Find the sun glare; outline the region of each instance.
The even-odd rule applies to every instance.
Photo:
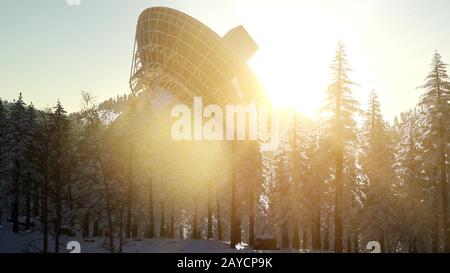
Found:
[[[353,11],[341,10],[337,13],[338,6],[330,5],[326,6],[310,3],[309,8],[290,14],[274,13],[270,10],[261,12],[257,15],[252,15],[252,22],[248,22],[256,41],[260,45],[260,49],[250,61],[249,64],[265,88],[272,103],[276,107],[287,108],[293,108],[310,117],[316,117],[323,103],[325,91],[330,82],[330,65],[336,49],[336,44],[340,40],[345,44],[354,45],[358,43],[355,34],[355,28],[361,27],[354,24],[344,15]],[[268,16],[276,16],[276,20],[267,20]],[[363,16],[360,11],[358,16]]]
[[[312,117],[316,116],[318,108],[319,108],[323,97],[324,78],[319,75],[315,75],[306,69],[304,64],[297,64],[286,56],[282,56],[280,60],[272,60],[263,54],[256,54],[250,64],[260,79],[262,84],[266,90],[271,101],[274,107],[280,108],[293,108],[306,115]]]

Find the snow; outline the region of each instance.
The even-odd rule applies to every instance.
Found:
[[[228,252],[232,253],[237,251],[230,248],[226,243],[210,240],[186,240],[164,239],[148,239],[142,240],[138,239],[136,240],[129,240],[124,246],[123,252],[128,253],[223,253]],[[84,246],[84,252],[88,253],[95,252],[105,252],[105,250],[98,247],[99,245],[97,241],[92,243],[82,243],[82,252]]]
[[[167,239],[130,239],[123,245],[123,253],[223,253],[250,252],[243,243],[239,252],[237,249],[230,249],[228,243],[211,240],[189,240]],[[37,230],[27,231],[21,230],[19,234],[13,234],[11,223],[6,222],[0,230],[0,253],[33,253],[42,251],[42,236],[41,232]],[[106,242],[108,238],[82,238],[81,236],[73,237],[61,236],[61,242],[60,253],[66,253],[71,251],[66,249],[67,242],[76,241],[80,243],[81,247],[81,253],[107,253]],[[49,250],[53,251],[54,245],[53,236],[49,236]],[[119,242],[116,238],[115,244],[117,249]]]
[[[116,113],[111,111],[105,110],[101,110],[97,112],[100,118],[104,124],[105,125],[109,125],[115,121],[120,115],[120,113]]]
[[[188,240],[166,239],[130,239],[123,245],[123,253],[224,253],[247,252],[249,251],[243,248],[239,251],[234,249],[230,249],[228,243],[211,240]],[[0,231],[0,253],[18,253],[41,252],[42,248],[42,235],[36,231],[26,231],[19,234],[14,234],[9,228],[2,228]],[[62,236],[62,243],[60,249],[60,253],[66,253],[71,251],[66,249],[66,244],[71,241],[76,241],[80,243],[81,249],[81,253],[108,253],[106,246],[106,238],[96,238],[84,239],[80,237],[70,238]],[[49,250],[53,250],[53,240],[50,235],[49,240]],[[117,248],[119,244],[118,239],[115,242]]]
[[[170,239],[130,239],[123,245],[123,253],[250,253],[255,251],[248,248],[248,244],[242,243],[238,244],[236,249],[231,249],[228,242],[222,242],[215,240],[192,240]],[[37,253],[42,252],[42,235],[40,231],[36,229],[28,231],[21,229],[19,234],[12,233],[12,224],[4,220],[2,228],[0,225],[0,253]],[[90,238],[83,238],[79,236],[73,237],[61,236],[61,240],[60,253],[69,253],[71,250],[66,249],[66,245],[72,241],[79,242],[81,249],[81,253],[108,253],[107,244],[107,238],[102,237]],[[53,251],[54,247],[54,242],[53,237],[49,235],[48,247],[49,251]],[[281,250],[277,251],[270,251],[268,252],[295,253],[300,252],[292,250]],[[115,245],[117,250],[119,244],[119,240],[115,238]],[[303,250],[299,253],[311,252],[308,250]],[[266,251],[256,251],[261,253]]]
[[[3,225],[0,229],[0,253],[19,253],[38,252],[38,249],[34,247],[35,243],[40,240],[36,233],[36,232],[27,231],[23,231],[17,235],[12,232],[11,223],[3,223]]]
[[[250,253],[255,251],[248,248],[246,244],[242,243],[238,245],[236,249],[230,249],[229,243],[212,240],[191,240],[169,239],[130,239],[123,245],[123,253],[217,253]],[[19,235],[12,233],[11,229],[4,227],[11,225],[7,222],[0,230],[0,253],[31,253],[42,252],[42,234],[38,231],[21,231]],[[79,236],[71,238],[62,235],[60,253],[68,253],[71,251],[66,249],[67,243],[74,241],[79,242],[81,247],[81,253],[109,253],[106,246],[107,238],[94,238],[84,239]],[[48,245],[49,251],[53,251],[54,245],[53,237],[49,236],[49,243]],[[278,251],[269,251],[271,252],[292,253],[297,251],[289,250],[282,250]],[[304,250],[299,253],[306,253],[312,251]],[[117,248],[119,243],[117,238],[115,242]],[[268,252],[266,251],[257,251],[260,252]]]

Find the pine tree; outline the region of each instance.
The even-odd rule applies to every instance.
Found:
[[[240,199],[238,196],[238,157],[237,144],[235,140],[231,145],[232,154],[231,163],[232,167],[231,168],[232,175],[231,182],[231,188],[230,211],[230,247],[233,248],[242,241],[241,238],[241,211],[240,213],[241,208]]]
[[[262,155],[260,149],[260,143],[257,141],[247,141],[245,144],[245,149],[244,154],[242,160],[242,176],[247,177],[246,182],[246,193],[247,217],[247,228],[248,245],[253,247],[255,242],[256,236],[256,219],[258,215],[259,207],[259,200],[261,195],[262,189],[262,175],[261,171],[262,167]]]
[[[322,250],[322,237],[321,233],[322,221],[322,211],[324,203],[325,195],[324,195],[327,191],[326,179],[327,177],[327,171],[329,168],[325,149],[323,149],[324,145],[322,135],[323,134],[320,121],[320,120],[312,125],[308,133],[307,144],[305,151],[308,166],[306,171],[304,185],[305,183],[304,190],[307,194],[305,194],[305,206],[309,207],[312,225],[312,246],[314,250]]]
[[[307,152],[311,144],[310,136],[307,131],[312,129],[308,127],[307,120],[298,113],[294,112],[290,120],[291,126],[289,136],[289,144],[290,148],[289,155],[291,179],[292,182],[290,192],[290,203],[292,204],[290,213],[292,238],[292,246],[295,250],[300,248],[300,226],[302,227],[301,231],[304,236],[306,235],[306,231],[310,226],[305,223],[310,223],[312,219],[312,206],[311,193],[313,192],[311,181],[307,179],[308,172],[311,167]],[[305,238],[303,238],[303,248],[307,248]]]
[[[299,221],[301,210],[301,202],[302,197],[300,194],[303,186],[300,181],[302,174],[301,163],[300,156],[301,158],[300,144],[302,143],[302,139],[300,139],[299,132],[300,131],[299,127],[299,119],[298,115],[294,112],[292,119],[292,125],[290,139],[290,159],[292,166],[292,191],[293,191],[299,194],[294,195],[292,200],[293,204],[292,217],[292,246],[295,250],[300,248],[299,227]]]
[[[113,165],[111,155],[113,148],[107,135],[114,135],[113,131],[108,131],[97,109],[94,98],[88,92],[83,92],[83,104],[82,119],[85,121],[79,146],[80,151],[83,164],[81,169],[84,174],[83,179],[88,182],[83,188],[87,188],[100,199],[103,206],[107,221],[108,246],[111,253],[115,253],[114,240],[113,205],[114,201],[112,197],[115,195],[120,195],[120,189],[115,188],[113,184],[114,177],[121,179],[119,172],[112,173]],[[87,207],[84,213],[85,220],[84,231],[85,236],[89,236],[90,211],[96,209],[95,205],[98,201]],[[123,209],[120,201],[118,205],[120,212],[119,220],[120,224],[120,239],[122,239],[122,223]],[[86,203],[90,200],[84,200]]]
[[[7,117],[6,112],[5,105],[2,99],[0,97],[0,152],[2,152],[4,151],[4,147],[6,140],[5,135],[6,137],[6,133]]]
[[[150,238],[155,238],[155,228],[154,209],[154,201],[153,186],[153,182],[152,173],[150,170],[150,175],[148,179],[148,224],[147,237]]]
[[[129,108],[126,114],[125,129],[124,135],[127,139],[124,143],[125,147],[128,151],[128,163],[127,172],[128,170],[127,178],[128,188],[127,199],[126,222],[126,231],[125,231],[127,238],[133,237],[132,231],[134,224],[136,220],[134,216],[134,207],[135,203],[134,201],[136,193],[136,187],[134,179],[135,174],[135,143],[140,130],[139,125],[138,115],[137,108],[138,107],[136,98],[134,96],[130,96],[129,100],[130,100]]]
[[[381,113],[380,104],[376,93],[373,90],[370,94],[368,111],[365,115],[363,130],[363,147],[364,151],[361,159],[363,169],[368,180],[365,190],[365,202],[364,206],[366,222],[364,228],[368,233],[369,240],[376,240],[380,242],[383,250],[387,250],[386,242],[394,216],[392,211],[393,203],[393,193],[391,188],[395,178],[393,167],[394,161],[394,155],[393,144],[388,134],[387,127]]]
[[[421,127],[419,120],[421,114],[420,109],[415,109],[402,115],[401,120],[397,124],[400,137],[396,147],[395,158],[395,168],[399,182],[397,192],[398,192],[395,206],[399,221],[396,225],[396,229],[402,232],[397,236],[402,243],[402,249],[412,252],[417,252],[421,250],[425,250],[429,240],[431,224],[435,218],[433,211],[432,193],[431,188],[428,184],[424,172],[422,156],[423,151]],[[433,244],[437,246],[437,242],[436,238],[432,238]],[[432,251],[437,253],[437,248]]]
[[[5,159],[6,149],[6,132],[7,134],[6,127],[7,123],[6,118],[6,112],[5,105],[2,99],[0,97],[0,167],[0,222],[0,226],[2,226],[3,211],[6,206],[4,189],[4,185],[6,182],[3,177],[4,177],[3,172],[5,171],[4,169],[6,158]]]
[[[32,212],[36,217],[38,214],[39,206],[38,202],[39,198],[39,191],[37,167],[36,165],[37,163],[36,159],[38,146],[37,146],[35,140],[37,126],[36,119],[36,111],[32,103],[27,107],[26,111],[27,127],[27,133],[26,137],[28,138],[27,143],[27,151],[26,156],[27,160],[24,164],[25,169],[24,173],[25,177],[24,182],[24,187],[26,202],[26,221],[25,225],[27,230],[31,228]]]
[[[335,189],[335,213],[334,217],[335,223],[335,252],[339,253],[343,251],[343,184],[346,150],[350,141],[355,139],[356,135],[356,123],[353,115],[359,111],[357,101],[352,98],[352,91],[350,87],[353,83],[348,76],[349,67],[346,56],[343,44],[339,43],[337,51],[331,67],[333,75],[333,82],[329,87],[327,93],[326,105],[324,110],[327,115],[327,125],[326,138],[331,147],[332,156],[335,163],[334,173],[335,177],[334,183]]]
[[[36,125],[36,129],[34,135],[35,155],[36,165],[35,163],[36,172],[39,174],[40,180],[39,184],[40,188],[40,200],[41,210],[40,214],[41,218],[43,239],[42,251],[47,254],[48,250],[48,241],[49,229],[48,225],[49,215],[49,200],[50,168],[49,164],[50,152],[50,142],[49,119],[51,112],[50,108],[45,110],[38,112],[38,121]]]
[[[56,210],[54,230],[55,234],[55,242],[54,249],[55,253],[59,253],[61,229],[63,214],[63,186],[64,188],[63,174],[66,169],[65,161],[67,153],[70,125],[67,114],[59,100],[50,118],[49,126],[51,145],[51,166],[53,171],[52,175],[54,183],[54,197]]]
[[[19,233],[19,217],[20,209],[19,209],[21,193],[21,188],[24,172],[24,163],[27,157],[28,138],[29,134],[27,123],[25,104],[23,100],[22,94],[20,94],[18,99],[11,107],[9,116],[7,121],[8,127],[6,137],[6,151],[11,184],[10,191],[11,189],[11,217],[13,224],[13,233]]]
[[[449,131],[450,111],[450,84],[447,72],[447,64],[444,63],[440,54],[436,52],[433,57],[431,64],[431,70],[425,80],[425,84],[420,87],[426,91],[421,98],[420,106],[425,110],[424,120],[424,124],[428,124],[423,136],[427,141],[426,145],[427,149],[425,152],[427,154],[426,158],[431,159],[430,165],[437,162],[439,169],[438,177],[432,177],[438,186],[440,184],[442,211],[442,220],[444,228],[444,244],[445,252],[450,252],[450,230],[448,202],[448,190],[447,159],[448,153],[447,148]]]
[[[280,234],[281,244],[281,248],[289,248],[289,224],[292,213],[292,205],[291,203],[293,195],[292,184],[292,167],[290,157],[291,156],[289,143],[290,131],[287,130],[282,133],[278,149],[274,153],[274,167],[273,165],[274,173],[271,183],[272,191],[272,208],[274,220],[278,229],[278,234]],[[298,206],[295,206],[294,210],[297,213]]]

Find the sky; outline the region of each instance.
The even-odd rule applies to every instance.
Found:
[[[172,7],[195,17],[222,36],[233,27],[243,25],[261,48],[250,61],[250,65],[263,84],[275,105],[293,106],[308,115],[314,115],[321,104],[325,90],[330,81],[330,65],[338,41],[342,41],[346,46],[349,62],[352,66],[351,79],[358,84],[354,88],[354,94],[361,102],[362,107],[366,106],[368,93],[373,89],[378,92],[385,116],[388,120],[415,105],[421,93],[417,87],[421,85],[428,71],[432,55],[437,50],[442,54],[445,62],[450,62],[450,35],[448,27],[450,23],[450,1],[438,0],[238,0],[81,0],[80,5],[69,5],[73,0],[0,0],[0,98],[12,101],[22,91],[26,102],[32,102],[39,108],[53,106],[59,98],[69,112],[80,110],[81,90],[90,91],[100,101],[130,92],[128,84],[130,73],[135,31],[138,16],[146,8],[156,6]]]

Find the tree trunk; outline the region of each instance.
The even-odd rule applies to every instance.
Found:
[[[313,226],[314,224],[313,231],[314,238],[313,241],[313,249],[316,250],[320,250],[321,248],[321,215],[320,202],[320,198],[317,202],[320,204],[316,204],[314,217],[314,221]]]
[[[68,194],[69,213],[70,221],[70,226],[73,231],[75,224],[75,219],[73,202],[72,187],[72,185],[70,181],[69,180],[67,195]],[[70,172],[68,175],[68,176],[70,180]]]
[[[217,237],[218,241],[222,241],[222,225],[221,212],[220,203],[216,194],[216,208],[217,226]]]
[[[212,212],[211,201],[212,203],[211,196],[211,185],[209,185],[207,191],[208,196],[207,197],[207,239],[212,239],[213,235],[212,234],[212,224],[213,226],[212,219]]]
[[[298,160],[299,150],[297,144],[297,116],[294,112],[293,118],[292,133],[292,144],[291,142],[292,149],[292,153],[293,171],[292,169],[293,174],[293,178],[294,188],[298,189],[300,184],[299,177],[299,170],[298,172],[299,164],[299,158]],[[292,232],[292,240],[293,240],[292,244],[293,248],[297,250],[300,249],[299,226],[299,217],[297,209],[297,203],[295,203],[293,213],[294,213],[293,217],[292,225],[293,223]]]
[[[235,248],[237,244],[241,242],[241,236],[240,205],[238,201],[237,194],[237,161],[236,144],[234,141],[232,144],[232,178],[230,208],[230,240],[230,247]]]
[[[151,176],[148,181],[148,199],[149,197],[148,210],[149,218],[147,236],[149,238],[153,238],[155,237],[154,226],[155,225],[154,220],[154,214],[153,187],[153,181]]]
[[[198,237],[198,222],[197,205],[197,201],[198,199],[196,198],[194,207],[194,211],[192,221],[192,231],[191,238],[194,240],[200,239]]]
[[[19,233],[19,205],[20,185],[20,164],[17,160],[16,163],[16,174],[14,179],[13,192],[13,200],[11,213],[11,217],[13,225],[13,233]]]
[[[285,219],[281,220],[283,221],[281,225],[281,248],[285,249],[289,248],[289,240],[288,229],[287,220]]]
[[[44,183],[42,191],[42,212],[43,232],[43,251],[44,253],[48,253],[48,160],[46,157],[44,160]],[[48,154],[48,149],[46,145],[46,148],[44,152],[45,154],[45,158]]]
[[[441,157],[440,161],[441,173],[441,182],[442,190],[441,188],[442,197],[443,215],[444,241],[444,245],[445,253],[450,253],[450,227],[448,213],[449,213],[448,206],[448,188],[447,183],[446,156],[445,147],[446,143],[443,139],[443,143],[441,143]]]
[[[293,222],[292,235],[292,245],[295,250],[299,250],[300,248],[300,243],[299,228],[298,215]]]
[[[40,206],[39,197],[40,199],[40,190],[39,183],[34,183],[34,186],[32,198],[32,213],[34,217],[36,217],[41,216],[39,212]]]
[[[55,177],[55,196],[56,216],[54,228],[55,236],[55,242],[54,249],[55,253],[59,253],[60,237],[60,233],[62,218],[62,190],[60,170],[60,166],[56,166]],[[58,155],[57,158],[60,159],[60,155]]]
[[[324,245],[323,247],[325,251],[329,251],[330,249],[330,232],[328,222],[327,223],[327,224],[324,230],[325,234],[324,239]]]
[[[123,231],[124,221],[124,208],[121,204],[119,215],[119,248],[118,252],[121,253],[123,253],[124,237]]]
[[[433,212],[433,217],[432,236],[432,249],[433,253],[439,253],[439,217],[440,219],[439,213],[435,212]]]
[[[90,235],[90,219],[89,221],[90,216],[88,215],[90,215],[89,211],[87,211],[84,216],[83,226],[82,231],[82,235],[84,238],[88,238]]]
[[[100,237],[102,236],[99,226],[99,220],[97,219],[94,220],[93,233],[93,237]]]
[[[353,236],[349,235],[347,237],[347,253],[352,253],[352,237]]]
[[[354,234],[353,241],[353,252],[355,253],[359,253],[359,236],[355,235]]]
[[[12,210],[11,215],[13,226],[13,233],[17,234],[18,232],[19,234],[19,201],[17,196],[14,196],[14,200],[12,204]]]
[[[392,249],[391,247],[391,243],[390,238],[389,236],[385,235],[385,253],[390,253]]]
[[[49,141],[48,132],[47,119],[43,115],[43,120],[45,133],[43,141],[43,148],[41,160],[44,181],[43,182],[41,197],[42,197],[41,203],[42,207],[41,215],[42,217],[41,221],[43,225],[43,253],[48,253],[48,201],[49,179],[49,172],[48,168],[49,158]]]
[[[179,238],[183,240],[185,239],[184,227],[181,225],[180,224],[179,231]]]
[[[128,188],[127,209],[127,215],[126,232],[127,238],[131,238],[132,236],[132,230],[133,210],[133,192],[134,188],[133,181],[133,168],[132,164],[133,154],[133,146],[134,145],[130,144],[129,161],[129,165],[128,184]]]
[[[308,242],[307,225],[305,224],[303,224],[302,229],[302,249],[306,250],[307,248],[308,250]]]
[[[97,160],[100,164],[101,171],[103,183],[104,191],[103,191],[106,203],[106,209],[108,225],[108,230],[109,244],[110,252],[113,253],[115,252],[114,241],[114,230],[112,216],[113,213],[111,205],[111,198],[109,188],[109,184],[107,175],[105,167],[101,156],[97,147],[96,152]]]
[[[161,199],[160,206],[161,210],[160,217],[160,238],[165,238],[166,234],[165,233],[165,208],[164,203]]]
[[[172,207],[170,215],[170,219],[169,220],[170,222],[169,227],[169,238],[175,238],[175,209]]]
[[[29,230],[31,227],[31,199],[29,185],[27,185],[26,200],[26,230]],[[30,183],[30,180],[27,182]]]
[[[384,235],[381,235],[380,242],[381,247],[381,251],[382,253],[386,253],[386,239]]]
[[[132,238],[136,238],[140,235],[138,234],[139,228],[137,223],[133,223],[132,228]]]
[[[416,253],[418,252],[417,243],[416,237],[414,234],[411,240],[410,238],[411,243],[410,241],[410,243],[409,252],[412,253]]]
[[[342,150],[337,152],[336,165],[336,169],[335,192],[335,232],[334,241],[335,245],[334,249],[335,253],[343,253],[343,233],[342,210],[342,183],[343,161],[343,157]]]
[[[255,235],[255,226],[254,228],[255,222],[255,204],[253,194],[253,188],[254,187],[250,186],[248,200],[248,235],[249,241],[248,243],[250,247],[254,247]]]
[[[127,239],[132,237],[132,202],[131,191],[129,188],[128,192],[127,205],[127,211],[126,216],[127,214],[126,223],[126,231],[125,231]]]

